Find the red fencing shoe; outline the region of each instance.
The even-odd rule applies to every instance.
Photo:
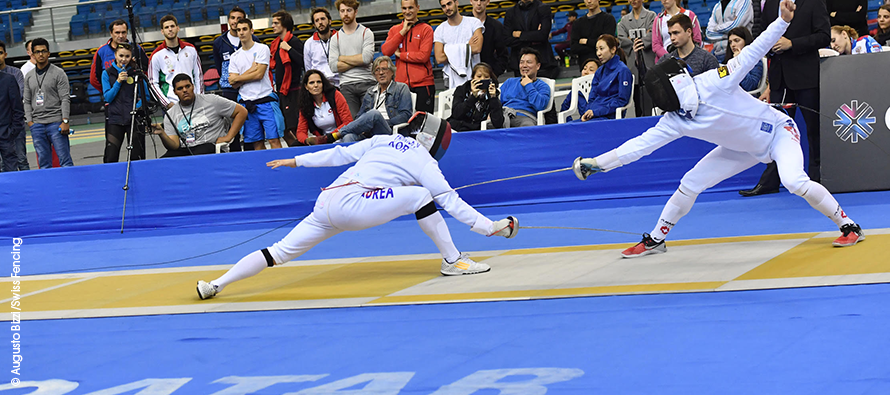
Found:
[[[666,252],[666,248],[665,241],[655,241],[648,233],[644,233],[642,241],[634,246],[627,249],[622,252],[622,256],[625,258],[634,258],[652,254],[657,254]]]
[[[848,224],[841,227],[840,230],[843,234],[843,235],[834,240],[833,245],[837,247],[842,247],[851,246],[865,240],[865,236],[860,227],[860,226],[854,223],[855,224]]]

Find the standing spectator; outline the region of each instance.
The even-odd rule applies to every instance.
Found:
[[[541,76],[556,78],[559,71],[553,57],[549,39],[552,23],[552,18],[549,5],[544,4],[539,0],[520,0],[515,6],[507,10],[504,19],[504,25],[507,32],[511,34],[511,55],[509,67],[513,69],[515,77],[522,76],[520,62],[521,52],[526,48],[535,49],[540,54],[538,58]],[[613,33],[614,31],[614,17],[613,22]]]
[[[643,0],[630,0],[631,12],[620,19],[617,28],[617,37],[625,54],[629,54],[628,65],[635,78],[634,97],[635,116],[640,117],[651,112],[651,107],[644,103],[645,96],[642,83],[646,70],[655,64],[655,54],[652,48],[652,27],[657,14],[647,9],[642,6]]]
[[[669,27],[668,22],[671,18],[679,14],[683,14],[689,17],[692,22],[692,41],[699,47],[702,43],[702,35],[699,21],[695,13],[679,6],[679,0],[662,0],[663,11],[657,15],[653,25],[652,31],[653,49],[656,55],[656,62],[666,55],[670,52],[671,37],[668,31]]]
[[[567,15],[568,21],[563,27],[555,31],[551,32],[548,38],[552,40],[553,36],[562,34],[566,33],[569,39],[568,41],[559,43],[554,46],[554,50],[555,50],[560,60],[566,57],[566,49],[570,48],[571,44],[571,33],[574,21],[577,19],[577,12],[573,10],[569,11]]]
[[[38,156],[39,168],[44,169],[52,167],[52,150],[55,149],[62,167],[73,166],[68,138],[69,130],[69,114],[70,110],[69,83],[66,73],[56,66],[49,63],[49,44],[44,38],[37,38],[32,41],[32,50],[37,61],[35,70],[25,76],[24,100],[25,118],[28,123],[32,136],[34,147]]]
[[[28,40],[25,44],[26,51],[29,57],[29,59],[22,65],[21,69],[23,76],[25,76],[36,67],[36,58],[31,49],[32,40]]]
[[[882,52],[882,46],[871,36],[865,35],[860,38],[856,38],[858,33],[855,29],[849,26],[831,26],[831,47],[841,55],[859,54],[866,53]]]
[[[530,48],[523,48],[520,59],[519,67],[522,77],[513,77],[504,82],[502,87],[501,98],[504,108],[505,121],[503,127],[520,127],[537,125],[537,112],[545,110],[552,93],[549,85],[536,77],[541,65],[541,56],[539,52]]]
[[[105,71],[115,63],[116,57],[115,51],[119,44],[128,44],[128,26],[126,22],[120,19],[114,21],[109,25],[109,29],[111,36],[106,44],[100,47],[94,55],[90,75],[90,84],[98,91],[103,91],[102,79]],[[135,50],[131,44],[131,50],[134,56],[138,56],[137,61],[140,70],[146,70],[149,64],[147,55],[143,48],[137,44]]]
[[[769,88],[760,98],[775,103],[796,103],[816,111],[803,111],[802,115],[805,121],[809,155],[808,173],[810,178],[818,183],[821,178],[820,171],[820,117],[818,113],[820,106],[819,74],[820,64],[819,49],[827,47],[830,43],[830,32],[829,16],[823,1],[801,1],[796,4],[795,17],[783,35],[773,47],[768,56],[770,60],[767,72]],[[778,192],[780,181],[776,162],[770,162],[755,188],[740,191],[741,196],[751,196]],[[765,0],[762,12],[761,26],[763,30],[779,17],[780,0]],[[797,110],[793,107],[787,110],[790,117],[794,119]]]
[[[762,4],[762,0],[750,0],[751,4],[753,19],[751,31],[752,37],[756,39],[760,34],[762,30],[761,25]]]
[[[490,118],[494,128],[504,128],[504,114],[499,98],[498,81],[491,68],[487,63],[481,62],[473,67],[473,78],[455,89],[452,107],[452,113],[448,121],[454,131],[472,131],[481,129],[481,123]]]
[[[307,145],[326,144],[335,142],[339,136],[339,129],[351,123],[353,119],[344,97],[321,71],[316,69],[311,69],[305,73],[302,82],[302,88],[299,93],[299,109],[300,115],[296,135],[297,141],[301,144]]]
[[[0,74],[8,74],[14,78],[19,88],[20,97],[23,96],[24,88],[24,75],[19,69],[13,66],[7,66],[6,61],[7,55],[5,42],[0,41]],[[30,166],[27,159],[26,142],[26,133],[24,130],[24,119],[22,118],[22,131],[18,136],[13,136],[15,140],[15,148],[18,159],[16,166],[18,170],[29,170]]]
[[[594,74],[602,65],[601,61],[597,58],[590,58],[582,65],[581,76],[582,77]],[[588,98],[579,94],[577,98],[577,112],[582,115],[588,111]],[[572,95],[568,95],[565,99],[561,106],[560,112],[568,111],[571,106]],[[572,121],[572,117],[570,116],[565,119],[568,121]],[[593,95],[592,88],[590,95]]]
[[[597,38],[603,34],[615,34],[617,26],[614,16],[601,10],[598,0],[584,0],[588,9],[588,13],[576,20],[573,26],[571,37],[571,49],[573,54],[578,57],[579,69],[588,59],[596,57],[596,44]]]
[[[726,58],[724,63],[728,64],[734,58],[740,54],[742,49],[753,42],[754,38],[745,26],[740,26],[730,30],[728,40]],[[764,72],[762,62],[754,64],[754,66],[742,80],[739,85],[747,92],[756,90],[760,83]]]
[[[281,10],[272,15],[272,25],[274,33],[278,35],[271,44],[271,62],[270,66],[274,74],[274,85],[279,97],[279,105],[284,119],[285,131],[285,136],[294,136],[299,117],[297,100],[304,67],[304,46],[302,41],[292,34],[294,24],[292,16],[288,12]]]
[[[430,57],[432,52],[434,31],[430,25],[417,20],[418,5],[416,0],[402,0],[401,4],[403,16],[403,22],[390,28],[386,41],[381,45],[381,52],[386,56],[396,56],[396,70],[395,81],[407,84],[411,91],[417,95],[414,111],[433,112],[434,108],[435,85]]]
[[[480,61],[488,64],[492,70],[491,78],[496,79],[506,71],[509,59],[509,52],[507,44],[509,40],[508,35],[503,24],[495,18],[491,18],[485,13],[491,0],[470,0],[473,7],[473,16],[478,19],[483,23],[483,37],[480,55]]]
[[[443,76],[447,89],[455,88],[471,78],[471,71],[473,66],[480,62],[480,54],[483,44],[484,25],[478,18],[464,18],[459,12],[459,6],[457,0],[439,0],[440,5],[447,20],[436,28],[434,34],[434,53],[436,62],[444,65]]]
[[[827,0],[827,8],[830,18],[830,26],[846,25],[851,27],[857,31],[856,37],[868,35],[868,22],[867,18],[868,6],[868,0]]]
[[[231,55],[241,47],[241,43],[237,33],[236,24],[239,19],[246,18],[246,13],[242,8],[235,6],[230,11],[227,18],[228,31],[215,39],[213,43],[212,56],[214,60],[215,66],[219,74],[219,83],[221,96],[234,102],[237,102],[238,90],[232,86],[229,80],[229,66]],[[252,150],[252,145],[242,145],[240,130],[229,146],[230,151],[238,152],[243,150]],[[256,36],[253,36],[253,42],[261,42]]]
[[[617,109],[628,105],[631,98],[632,80],[633,76],[626,64],[625,54],[620,47],[618,39],[612,35],[604,34],[597,39],[597,55],[602,64],[597,70],[592,81],[590,94],[587,101],[587,110],[581,114],[581,121],[587,121],[593,119],[615,119]]]
[[[312,10],[311,21],[316,31],[311,38],[306,41],[304,48],[305,71],[316,70],[321,71],[324,75],[335,87],[339,86],[340,81],[338,73],[332,72],[328,62],[330,49],[330,38],[338,31],[330,29],[331,18],[330,14],[325,8],[319,7]]]
[[[177,102],[178,98],[173,90],[171,82],[177,74],[187,74],[193,80],[199,93],[204,93],[203,73],[199,56],[194,46],[178,38],[178,34],[180,30],[177,19],[172,15],[162,17],[160,23],[165,40],[151,53],[148,74],[152,87],[157,94],[160,102],[168,108]]]
[[[0,73],[0,158],[2,158],[2,167],[0,171],[6,172],[11,171],[16,171],[19,158],[15,147],[18,136],[24,134],[24,115],[23,102],[18,83],[14,77],[8,73]]]
[[[719,64],[715,56],[707,51],[696,45],[693,41],[693,25],[691,19],[686,15],[681,13],[674,16],[667,22],[668,30],[673,49],[670,53],[671,56],[682,59],[691,70],[693,76],[697,75],[709,70],[718,68]],[[659,62],[667,60],[668,57],[663,57]]]
[[[103,90],[103,99],[107,104],[105,110],[105,130],[106,144],[103,159],[104,163],[114,163],[119,161],[119,156],[122,144],[126,135],[132,139],[133,150],[130,159],[137,160],[145,159],[145,133],[137,130],[135,134],[131,136],[133,100],[136,100],[136,109],[143,109],[143,101],[134,95],[133,60],[132,52],[129,44],[119,43],[115,49],[116,61],[104,71],[102,82]],[[142,83],[146,93],[148,92],[148,83],[143,79]]]
[[[162,129],[155,132],[160,135],[167,151],[162,157],[174,157],[216,153],[216,144],[231,142],[235,138],[247,119],[247,110],[242,106],[232,101],[216,95],[195,95],[194,86],[188,74],[178,74],[172,81],[175,93],[180,100],[167,112]]]
[[[268,70],[270,61],[270,48],[264,44],[253,41],[253,28],[252,21],[246,17],[235,23],[241,42],[241,47],[230,57],[229,72],[229,80],[233,87],[237,88],[242,101],[249,113],[244,126],[244,142],[248,144],[252,143],[255,150],[265,149],[265,141],[269,141],[271,148],[281,148],[280,138],[282,134],[278,127],[275,114],[277,105],[274,101],[272,84]]]
[[[706,39],[714,45],[713,53],[718,60],[724,59],[727,50],[726,45],[730,30],[740,26],[751,29],[753,25],[753,11],[751,5],[750,0],[721,0],[716,3],[710,16],[706,31]]]
[[[890,4],[884,4],[879,8],[878,13],[877,22],[878,26],[875,33],[874,37],[877,42],[883,46],[890,46]]]
[[[356,22],[356,18],[359,5],[358,0],[337,0],[335,4],[339,11],[343,25],[340,31],[335,33],[331,42],[328,61],[332,72],[340,74],[340,89],[346,99],[352,113],[358,112],[365,92],[374,85],[374,78],[371,72],[370,65],[373,59],[374,47],[374,33],[368,28]]]

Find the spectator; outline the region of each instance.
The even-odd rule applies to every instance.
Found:
[[[617,27],[617,36],[625,54],[632,54],[627,64],[635,77],[634,100],[635,116],[640,117],[651,112],[651,107],[645,103],[642,83],[646,70],[655,64],[655,54],[652,49],[652,27],[657,14],[643,7],[643,0],[630,0],[632,11],[620,20]]]
[[[494,18],[489,18],[486,11],[491,0],[470,0],[473,7],[473,16],[481,21],[483,25],[483,37],[480,55],[480,61],[488,64],[493,71],[492,78],[496,79],[506,71],[509,59],[509,53],[507,44],[508,40],[508,35],[504,26],[501,22]]]
[[[508,9],[504,18],[504,25],[507,32],[512,35],[510,40],[511,54],[509,67],[514,70],[514,77],[522,76],[520,61],[522,49],[529,48],[537,50],[539,55],[537,60],[540,66],[540,75],[555,79],[559,72],[558,68],[554,61],[548,36],[551,30],[552,22],[550,6],[542,3],[541,0],[519,0],[514,7]]]
[[[52,168],[52,150],[55,149],[62,167],[73,166],[68,138],[69,130],[69,114],[70,110],[69,83],[66,73],[56,66],[49,63],[49,44],[44,38],[37,38],[32,41],[32,50],[37,61],[34,72],[28,73],[25,77],[24,102],[25,116],[31,132],[34,148],[38,156],[39,168],[43,169]]]
[[[104,71],[102,80],[103,98],[107,104],[105,110],[105,130],[106,144],[103,159],[104,163],[114,163],[119,161],[119,156],[122,144],[126,135],[132,139],[133,150],[130,157],[134,160],[145,159],[145,135],[141,130],[131,136],[133,100],[136,100],[136,109],[143,109],[143,101],[134,95],[133,60],[132,52],[129,44],[119,43],[115,49],[116,61]],[[148,94],[148,83],[142,79],[142,86]]]
[[[219,80],[221,95],[226,98],[233,101],[237,101],[238,90],[231,85],[229,81],[229,66],[231,55],[242,46],[238,35],[236,25],[237,21],[246,17],[246,12],[241,8],[235,5],[228,14],[228,30],[226,34],[222,34],[214,40],[212,56],[220,76]],[[255,35],[252,39],[256,42],[261,42]],[[240,135],[233,142],[233,144],[240,140]]]
[[[160,135],[167,151],[162,157],[174,157],[216,153],[216,144],[225,143],[230,143],[238,134],[248,116],[247,110],[241,105],[217,95],[207,94],[196,95],[192,79],[186,74],[178,74],[173,80],[174,91],[178,98],[177,103],[166,114],[162,131],[156,128],[156,133]]]
[[[628,6],[624,6],[620,11],[620,18],[624,18],[629,12]]]
[[[300,144],[311,145],[333,143],[339,138],[339,128],[351,123],[353,119],[344,97],[325,76],[322,71],[315,69],[310,69],[304,75],[298,101],[300,115],[296,135],[297,140]]]
[[[229,80],[233,87],[238,88],[241,99],[249,113],[244,126],[244,142],[252,145],[255,150],[265,149],[265,141],[269,142],[271,148],[281,148],[280,138],[282,134],[278,127],[276,117],[277,105],[273,96],[273,90],[268,70],[270,59],[270,48],[264,44],[253,41],[253,25],[251,19],[244,18],[235,23],[241,42],[241,47],[230,57],[229,72]]]
[[[573,54],[578,57],[578,61],[579,67],[586,63],[586,59],[596,58],[596,39],[603,34],[615,34],[617,26],[614,16],[601,10],[598,0],[584,0],[588,10],[587,14],[579,18],[573,25],[571,40],[571,49]]]
[[[299,114],[297,110],[298,106],[298,93],[300,86],[298,82],[302,80],[304,61],[304,46],[302,41],[292,34],[294,24],[292,16],[287,12],[282,10],[273,14],[272,19],[273,32],[278,35],[271,44],[271,55],[270,66],[274,74],[274,85],[279,98],[279,105],[284,121],[285,136],[295,136],[295,131],[297,127]],[[293,142],[292,138],[285,141]]]
[[[581,75],[582,77],[594,74],[602,64],[598,58],[589,58],[582,66]],[[579,114],[587,113],[588,105],[587,97],[579,94],[577,98],[577,109]],[[571,106],[571,95],[567,96],[562,104],[560,111],[568,111]],[[572,117],[568,117],[566,121],[572,121]],[[589,94],[593,95],[593,88]]]
[[[430,25],[417,20],[418,5],[416,0],[402,0],[401,4],[403,17],[403,22],[390,28],[386,41],[381,45],[381,52],[386,56],[396,56],[396,81],[407,84],[411,91],[417,95],[415,111],[434,112],[435,82],[433,76],[431,59],[434,31]]]
[[[830,26],[841,26],[845,25],[850,26],[857,31],[856,37],[868,35],[868,22],[867,18],[868,6],[868,0],[827,0],[826,4],[830,19]]]
[[[769,88],[760,98],[775,103],[796,103],[816,111],[803,111],[802,115],[806,125],[807,140],[809,147],[809,177],[817,183],[820,179],[820,116],[818,112],[820,107],[819,72],[820,66],[819,49],[827,47],[830,43],[830,33],[829,16],[824,2],[802,1],[796,4],[795,14],[811,16],[807,18],[797,17],[793,19],[784,34],[774,46],[768,56],[770,60],[767,72]],[[770,162],[755,188],[740,191],[741,196],[751,196],[778,192],[780,180],[775,162]],[[765,29],[771,23],[779,17],[780,0],[764,0],[761,18],[761,28]],[[796,108],[789,108],[788,115],[794,120]]]
[[[169,14],[161,18],[160,23],[165,40],[151,53],[148,72],[151,85],[155,92],[160,103],[169,108],[179,100],[170,83],[176,75],[181,73],[189,75],[195,83],[199,93],[204,93],[203,74],[199,56],[194,46],[178,38],[179,28],[177,18]]]
[[[0,73],[8,74],[14,78],[19,88],[19,95],[23,97],[24,87],[24,76],[21,70],[15,67],[6,64],[6,59],[8,55],[6,51],[6,46],[4,42],[0,41]],[[30,170],[30,166],[27,159],[26,142],[26,133],[24,130],[24,120],[22,117],[22,133],[14,137],[15,139],[15,148],[18,159],[16,166],[18,170]]]
[[[753,42],[754,38],[745,26],[739,26],[729,31],[728,37],[728,41],[725,64],[727,64],[740,53],[743,48]],[[747,92],[756,90],[759,85],[763,75],[763,65],[762,62],[754,65],[751,71],[744,77],[740,83],[741,88]]]
[[[29,59],[22,65],[21,69],[23,76],[25,76],[36,67],[36,57],[32,54],[31,46],[32,40],[28,40],[25,44],[26,51],[29,57]]]
[[[2,167],[0,171],[6,172],[11,171],[16,171],[19,158],[16,148],[16,143],[19,135],[24,135],[24,111],[21,91],[15,78],[8,73],[0,73],[0,158],[2,158]],[[3,57],[5,58],[5,47]]]
[[[494,128],[502,128],[504,123],[504,116],[498,92],[498,82],[491,67],[486,62],[481,62],[472,69],[473,78],[455,89],[453,99],[452,112],[448,121],[454,131],[469,131],[481,129],[481,123],[490,118]]]
[[[657,15],[652,28],[652,38],[653,42],[652,46],[655,53],[657,62],[671,51],[671,37],[668,31],[669,27],[668,22],[673,17],[681,13],[689,17],[692,22],[692,41],[698,46],[702,45],[701,27],[698,19],[695,13],[690,10],[684,9],[678,5],[678,0],[662,0],[663,11]]]
[[[714,47],[712,52],[718,60],[724,59],[727,52],[726,48],[729,31],[740,26],[751,29],[753,25],[753,19],[754,15],[750,0],[719,0],[714,7],[710,17],[706,30],[706,37],[709,42],[713,43]]]
[[[865,35],[857,39],[857,30],[849,26],[831,26],[831,47],[841,55],[859,54],[866,53],[881,52],[883,47],[871,36]]]
[[[590,95],[587,101],[587,110],[581,116],[581,121],[587,121],[593,119],[615,119],[617,109],[626,106],[630,102],[633,83],[633,76],[630,70],[626,65],[626,58],[617,38],[611,35],[605,34],[597,39],[597,55],[602,64],[595,72],[591,87]]]
[[[566,57],[566,49],[570,48],[571,42],[571,32],[573,24],[577,18],[577,12],[573,10],[569,11],[567,15],[568,21],[563,27],[557,30],[550,33],[548,39],[552,40],[554,35],[559,35],[565,33],[567,34],[568,40],[564,42],[561,42],[555,45],[554,48],[560,60]]]
[[[874,37],[877,42],[883,46],[890,46],[890,4],[884,4],[878,9],[877,26],[878,24]]]
[[[355,113],[359,111],[364,93],[374,85],[374,77],[371,72],[370,65],[373,59],[374,47],[374,33],[368,28],[356,22],[356,17],[359,6],[358,0],[338,0],[335,4],[339,11],[343,25],[340,31],[334,35],[330,45],[329,64],[332,72],[340,74],[340,89],[348,104],[351,112]]]
[[[339,86],[340,81],[338,73],[332,72],[328,62],[331,36],[338,31],[330,29],[331,17],[328,11],[325,8],[319,7],[312,10],[311,22],[316,30],[312,37],[305,42],[304,51],[305,70],[320,70],[328,80],[335,86]]]
[[[117,19],[109,24],[109,29],[111,36],[107,42],[96,51],[93,58],[90,75],[90,84],[98,91],[103,91],[103,87],[102,83],[104,72],[116,62],[116,56],[115,52],[118,44],[128,44],[128,25],[123,19]],[[149,63],[145,50],[137,44],[134,55],[138,56],[139,65],[139,70],[146,70]],[[131,51],[134,50],[131,44]]]
[[[484,26],[478,18],[464,18],[459,12],[459,6],[457,0],[439,0],[442,11],[447,18],[446,22],[442,23],[434,30],[434,54],[436,62],[444,65],[443,76],[447,90],[455,88],[468,80],[473,66],[480,62],[480,53],[483,43]]]
[[[715,69],[720,65],[714,55],[694,44],[693,39],[693,27],[692,20],[686,15],[681,13],[674,16],[667,23],[668,31],[672,45],[674,49],[671,51],[670,56],[682,59],[692,71],[692,76],[700,74],[708,70]],[[667,57],[663,57],[659,62],[663,61]]]
[[[751,0],[751,4],[753,19],[751,31],[752,35],[755,39],[759,36],[762,30],[761,25],[762,0]]]
[[[537,50],[530,48],[523,48],[521,54],[519,67],[522,77],[514,77],[509,79],[502,85],[501,100],[503,104],[505,117],[504,127],[520,127],[537,125],[537,112],[545,110],[550,100],[552,92],[550,86],[545,82],[537,78],[537,73],[541,66],[541,55]]]
[[[393,80],[396,68],[389,57],[378,57],[373,64],[373,69],[378,83],[367,91],[363,99],[361,108],[353,122],[339,129],[339,134],[343,142],[350,142],[357,141],[377,135],[392,133],[392,126],[408,122],[413,114],[412,100],[410,91],[407,85]]]

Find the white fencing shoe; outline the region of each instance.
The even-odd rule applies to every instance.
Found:
[[[205,300],[211,298],[217,294],[217,289],[213,285],[202,280],[197,281],[197,292],[201,300]]]
[[[469,258],[468,254],[461,254],[457,261],[450,263],[443,259],[440,272],[446,276],[466,275],[484,273],[490,271],[491,269],[489,265],[482,263],[478,263]]]

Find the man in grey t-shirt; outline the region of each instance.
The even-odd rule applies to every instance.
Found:
[[[697,75],[709,70],[718,68],[719,64],[715,56],[711,54],[707,51],[695,45],[692,39],[692,22],[690,18],[684,14],[680,13],[671,18],[668,22],[668,30],[672,44],[674,48],[669,55],[682,60],[691,68],[693,76]],[[669,57],[666,56],[660,60],[660,62]]]
[[[239,132],[247,117],[247,110],[239,104],[216,95],[195,95],[192,80],[187,74],[178,74],[173,81],[174,92],[179,99],[178,103],[166,111],[168,116],[164,118],[163,133],[159,133],[165,146],[169,151],[161,157],[172,157],[216,153],[216,143],[230,143]]]

